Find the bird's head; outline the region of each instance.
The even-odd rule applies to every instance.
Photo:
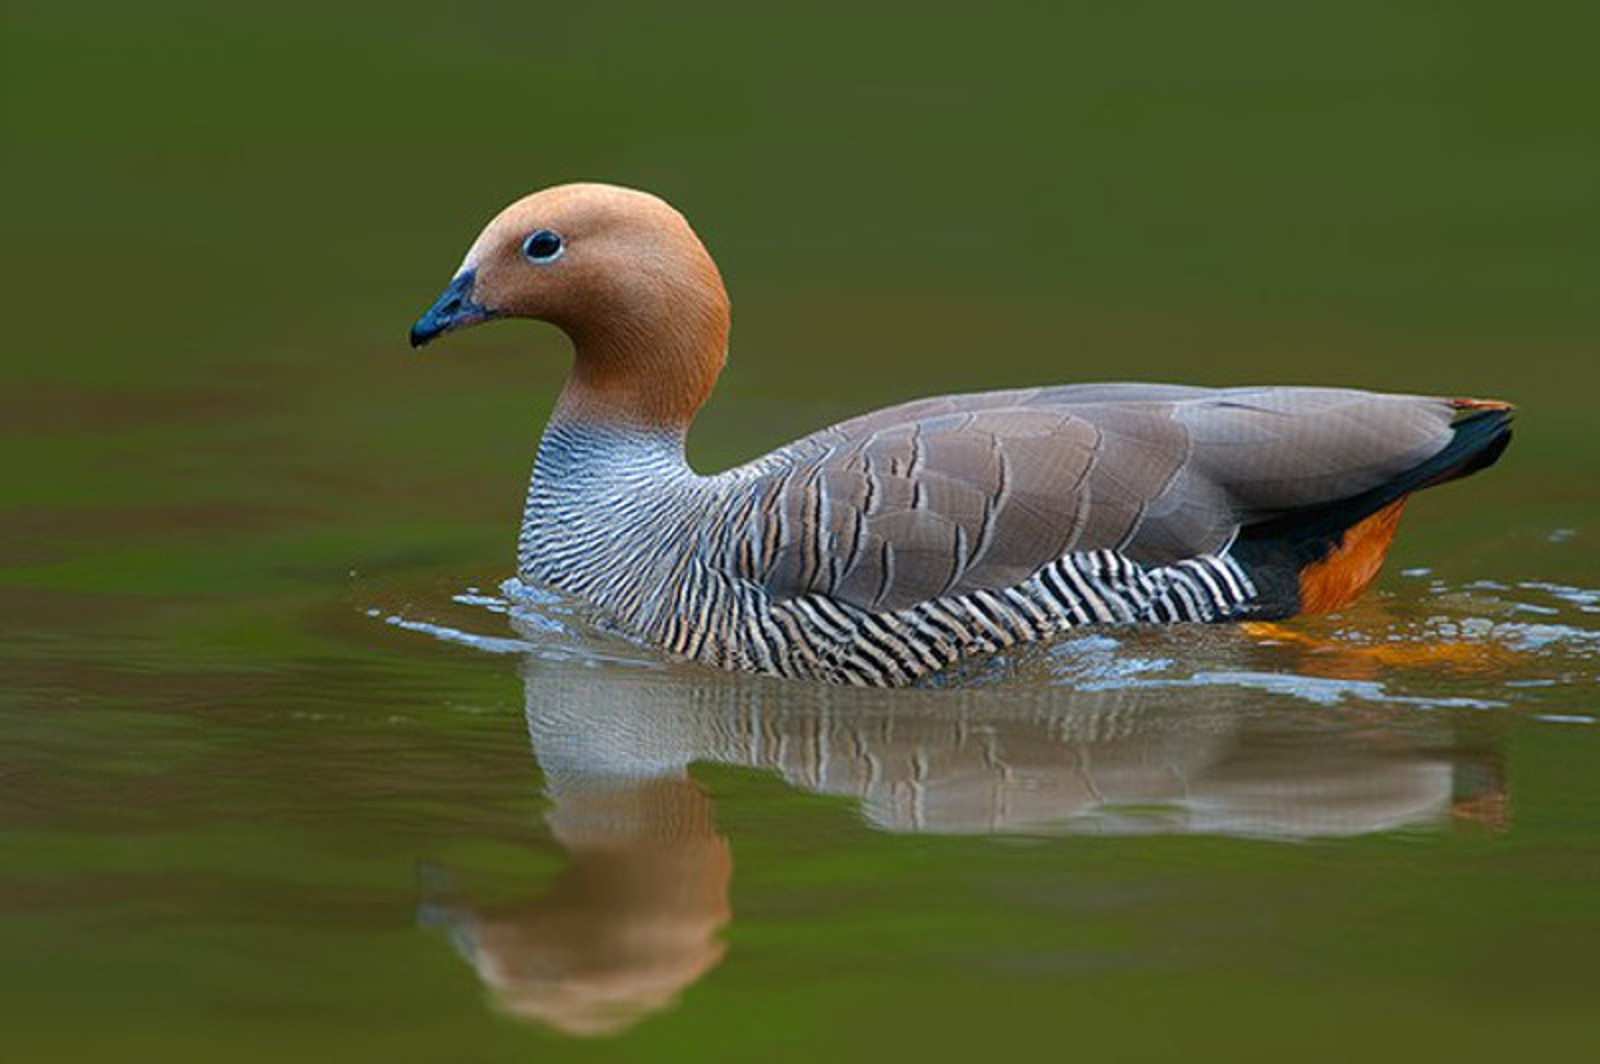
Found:
[[[659,198],[639,191],[601,184],[571,184],[549,188],[517,200],[492,219],[471,246],[449,286],[410,330],[411,345],[418,348],[449,332],[499,318],[530,318],[559,326],[574,342],[577,362],[563,404],[598,405],[600,413],[643,423],[686,424],[710,391],[725,358],[729,320],[728,298],[714,261],[682,215]]]

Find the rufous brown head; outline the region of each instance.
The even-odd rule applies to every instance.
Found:
[[[727,296],[714,261],[682,215],[659,198],[644,192],[601,184],[571,184],[549,188],[516,201],[492,219],[468,251],[449,287],[410,330],[411,345],[418,348],[446,333],[498,318],[530,318],[555,324],[573,340],[578,361],[565,401],[579,401],[634,421],[687,421],[709,392],[725,356],[729,317]]]

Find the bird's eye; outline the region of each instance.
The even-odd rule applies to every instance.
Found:
[[[556,259],[565,248],[560,234],[548,229],[541,229],[528,236],[524,242],[522,250],[526,258],[537,263],[547,263]]]

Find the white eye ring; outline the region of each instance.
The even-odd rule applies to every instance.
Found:
[[[540,229],[527,236],[522,245],[522,254],[531,262],[541,265],[546,265],[559,259],[565,251],[565,244],[561,235],[550,229]]]

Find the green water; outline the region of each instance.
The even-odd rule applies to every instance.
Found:
[[[0,387],[0,1012],[8,1059],[507,1061],[581,1059],[841,1059],[1091,1054],[1096,1058],[1573,1059],[1600,1041],[1600,482],[1592,412],[1600,368],[1600,17],[1585,3],[1087,5],[955,12],[817,5],[789,13],[739,6],[16,4],[0,23],[0,158],[7,316]],[[720,260],[735,298],[734,361],[690,445],[702,467],[723,466],[845,415],[912,395],[1078,379],[1320,383],[1512,398],[1522,405],[1517,441],[1499,468],[1417,501],[1377,592],[1349,612],[1264,640],[1229,630],[1091,634],[928,691],[822,690],[668,664],[590,630],[559,602],[507,598],[515,527],[537,429],[566,369],[564,341],[542,326],[495,324],[412,356],[403,337],[491,212],[531,187],[581,176],[648,186],[685,209]]]

